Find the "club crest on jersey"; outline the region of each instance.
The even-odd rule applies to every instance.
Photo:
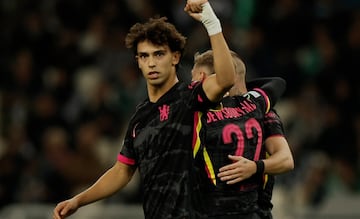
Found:
[[[167,120],[169,115],[170,107],[170,106],[165,104],[163,105],[158,107],[160,116],[160,121],[164,121]]]

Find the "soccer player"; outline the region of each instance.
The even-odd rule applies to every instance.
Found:
[[[110,196],[125,186],[129,182],[138,167],[143,188],[143,207],[145,218],[150,219],[179,218],[195,218],[192,210],[193,206],[191,192],[193,187],[196,182],[193,178],[192,140],[196,118],[195,112],[206,109],[218,102],[234,83],[235,72],[228,46],[223,36],[220,22],[207,0],[188,0],[184,10],[194,19],[202,22],[208,33],[211,46],[214,52],[214,68],[217,73],[201,82],[186,84],[179,82],[176,73],[185,44],[185,37],[180,34],[173,25],[167,22],[165,18],[153,18],[144,23],[138,23],[132,26],[126,38],[126,46],[134,51],[138,66],[147,82],[148,99],[138,106],[135,113],[130,120],[122,148],[114,165],[107,171],[89,188],[70,199],[59,203],[55,208],[53,214],[53,219],[62,219],[74,213],[80,207]]]
[[[245,66],[236,53],[232,53],[237,74],[234,87],[230,91],[230,97],[225,97],[220,108],[211,110],[202,116],[202,129],[200,133],[202,140],[203,149],[200,154],[202,159],[199,165],[202,185],[203,199],[208,201],[198,208],[210,217],[217,218],[240,218],[260,218],[271,218],[271,209],[269,205],[273,183],[263,184],[262,176],[265,170],[274,174],[288,171],[293,168],[293,162],[292,155],[286,140],[283,136],[269,137],[277,132],[277,128],[273,111],[264,116],[268,106],[266,92],[270,94],[270,100],[275,101],[283,91],[284,87],[278,86],[278,92],[268,84],[263,86],[265,93],[260,90],[247,92],[245,81]],[[194,80],[202,80],[213,72],[212,53],[211,50],[201,54],[196,54],[192,75]],[[271,159],[258,161],[262,156],[262,134],[270,136],[266,138],[266,149],[272,154]],[[233,160],[235,163],[222,167]],[[276,86],[276,77],[271,83]],[[259,203],[262,208],[258,209],[257,199]],[[257,196],[257,187],[259,191],[259,199]],[[206,172],[200,170],[205,167]],[[221,181],[227,181],[226,185]],[[267,164],[265,169],[264,162]],[[219,169],[223,172],[218,173]]]
[[[285,137],[285,131],[281,120],[275,109],[272,108],[265,116],[263,130],[264,128],[265,149],[262,153],[261,157],[264,163],[264,176],[260,182],[264,184],[258,189],[258,200],[259,210],[258,212],[262,219],[272,219],[272,215],[271,211],[274,205],[271,202],[273,189],[275,181],[275,175],[291,171],[294,167],[294,162],[291,150]],[[237,156],[233,156],[229,155],[229,157],[234,163],[228,165],[220,168],[218,176],[219,176],[221,180],[225,181],[229,184],[233,184],[249,177],[254,173],[253,162],[247,162],[245,157]],[[264,84],[266,80],[260,78],[246,83],[246,87],[260,87]],[[239,88],[236,90],[232,90],[231,95],[241,94],[247,91]],[[244,73],[246,72],[244,63],[239,62],[243,68]],[[237,68],[236,71],[241,73],[241,68]]]

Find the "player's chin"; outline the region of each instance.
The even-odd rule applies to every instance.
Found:
[[[160,86],[161,86],[165,84],[165,80],[161,78],[153,78],[149,79],[148,77],[148,84],[152,86],[157,86],[155,87]]]

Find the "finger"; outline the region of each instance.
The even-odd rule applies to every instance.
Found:
[[[189,1],[188,0],[187,5],[189,5],[193,13],[194,12],[201,12],[202,10],[202,6],[203,2],[199,1]]]
[[[199,13],[195,13],[189,12],[187,13],[193,18],[198,21],[201,21],[201,15]]]
[[[187,3],[190,4],[196,4],[201,5],[209,1],[207,0],[188,0]]]
[[[240,178],[244,178],[242,176],[242,174],[236,173],[237,174],[233,174],[221,177],[219,178],[223,181],[226,181],[233,180],[240,177]]]
[[[237,179],[227,181],[226,183],[230,185],[233,184],[240,182],[244,179],[240,177],[239,178],[235,178]]]
[[[221,182],[222,181],[226,181],[227,184],[234,184],[243,180],[246,178],[243,174],[239,173],[235,174],[229,175],[228,176],[220,177]]]
[[[219,169],[220,172],[226,171],[234,169],[238,167],[238,164],[236,163],[231,163],[233,164],[229,164],[224,166]]]
[[[67,206],[66,206],[61,210],[60,215],[61,216],[66,216],[69,211],[69,207]]]
[[[202,12],[202,8],[201,5],[197,4],[192,6],[192,11],[195,12],[199,13]]]
[[[186,12],[189,12],[190,11],[190,7],[187,3],[184,8],[185,13]]]
[[[186,4],[184,8],[184,11],[194,13],[200,13],[202,10],[202,8],[197,6],[198,5],[190,4]]]
[[[53,211],[53,218],[56,219],[60,219],[59,211],[60,207],[59,204]]]
[[[228,155],[228,157],[230,160],[237,161],[241,160],[243,157],[241,156],[232,155]]]
[[[62,218],[58,213],[54,214],[56,213],[53,214],[53,219],[62,219]]]
[[[239,173],[241,171],[237,170],[239,169],[234,168],[224,171],[218,173],[218,176],[227,176]]]
[[[225,177],[229,175],[231,175],[231,174],[230,170],[228,170],[226,171],[220,172],[216,175],[219,177]]]
[[[241,174],[242,176],[243,172],[240,168],[235,168],[233,169],[222,172],[219,172],[218,175],[218,177],[224,177],[228,176]]]

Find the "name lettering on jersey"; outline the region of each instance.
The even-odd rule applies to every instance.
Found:
[[[170,106],[165,104],[163,105],[158,107],[160,115],[160,121],[164,121],[168,119],[170,108]]]
[[[255,110],[256,108],[256,104],[248,100],[244,100],[240,103],[240,107],[225,107],[219,110],[213,111],[208,111],[207,114],[207,123],[210,123],[223,120],[226,119],[237,118],[242,116]]]

